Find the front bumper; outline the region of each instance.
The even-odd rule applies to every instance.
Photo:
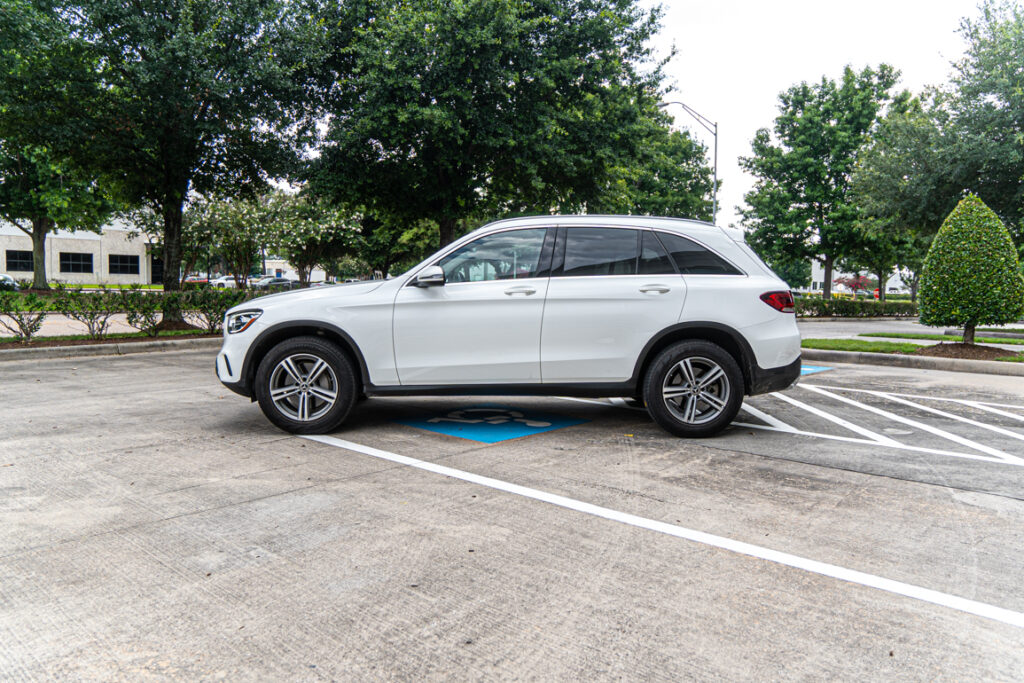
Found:
[[[768,369],[762,368],[755,363],[752,369],[749,394],[754,395],[768,393],[782,390],[794,384],[801,374],[802,361],[799,355],[795,361],[787,365]]]

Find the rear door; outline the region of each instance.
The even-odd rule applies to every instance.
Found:
[[[686,287],[664,248],[651,231],[616,227],[559,227],[552,273],[545,304],[541,340],[541,372],[544,383],[612,382],[629,380],[642,348],[656,333],[678,321],[686,295]]]

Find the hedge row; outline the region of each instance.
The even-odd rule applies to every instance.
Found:
[[[94,339],[105,339],[112,315],[124,313],[129,326],[149,336],[158,336],[158,326],[165,312],[180,311],[186,321],[212,334],[220,330],[227,310],[251,297],[251,293],[244,290],[214,289],[199,289],[177,292],[154,292],[137,288],[125,290],[105,290],[88,292],[59,287],[52,297],[45,298],[33,293],[0,292],[0,325],[22,342],[27,342],[37,334],[48,311],[60,313],[85,326],[87,335]]]
[[[833,299],[829,300],[818,297],[801,297],[796,299],[796,312],[798,317],[853,317],[857,318],[866,317],[915,317],[918,313],[916,304],[904,301],[890,301],[880,302],[872,300],[859,300]]]

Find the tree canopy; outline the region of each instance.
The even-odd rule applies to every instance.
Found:
[[[833,265],[851,249],[858,236],[856,230],[857,212],[850,202],[850,179],[858,150],[865,141],[889,95],[898,74],[890,67],[882,64],[878,69],[866,68],[859,72],[847,67],[840,83],[824,78],[816,84],[800,83],[783,92],[773,130],[760,129],[754,137],[752,156],[741,159],[741,165],[756,178],[754,189],[745,196],[748,207],[742,211],[744,225],[750,230],[748,241],[769,264],[812,258],[821,259],[825,268],[825,296],[830,295]]]

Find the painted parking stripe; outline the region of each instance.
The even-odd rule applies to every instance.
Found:
[[[750,414],[781,431],[794,432],[798,431],[796,428],[784,422],[773,416],[766,413],[751,405],[745,403],[741,405],[741,409]]]
[[[818,408],[799,401],[781,393],[776,392],[771,394],[773,396],[788,403],[868,438],[879,444],[890,446],[898,446],[902,444],[894,440],[848,421]]]
[[[1018,464],[1024,464],[1021,459],[994,448],[979,443],[921,422],[916,421],[854,400],[811,385],[798,385],[805,389],[893,420],[928,432],[967,447],[996,457],[1008,463]]]
[[[973,400],[921,395],[916,395],[892,392],[887,392],[892,395],[905,398],[935,401],[951,402],[968,405],[989,406],[1024,410],[1024,405],[1019,405],[990,402],[985,402]],[[834,385],[818,385],[801,383],[802,386],[816,386],[823,389],[839,389],[850,392],[867,393],[871,393],[872,390]],[[1010,414],[1012,417],[1021,417],[1023,416]]]
[[[979,422],[969,418],[940,410],[882,392],[871,391],[870,393],[881,398],[927,412],[975,426],[998,433],[1004,436],[1020,440],[1024,440],[1024,434],[1008,430],[997,426]]]
[[[617,522],[680,538],[817,574],[911,598],[1018,627],[1024,629],[1024,613],[1019,612],[918,586],[778,551],[744,542],[646,518],[535,489],[413,458],[333,437],[309,435],[302,438],[501,491]]]
[[[985,404],[973,401],[961,401],[963,404],[985,411],[1002,416],[1016,419],[1020,421],[1024,421],[1024,415],[1016,414],[1001,410],[997,408],[991,407],[991,404]]]

